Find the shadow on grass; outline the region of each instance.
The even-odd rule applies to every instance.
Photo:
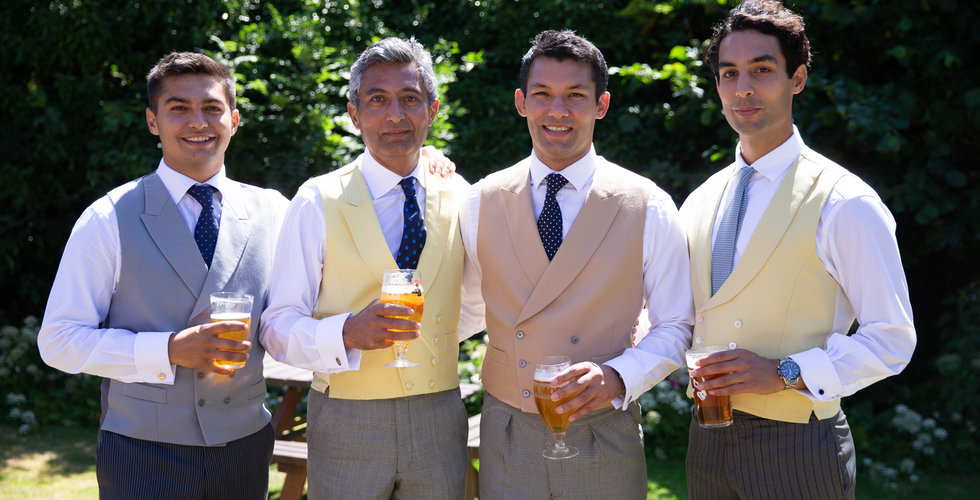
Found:
[[[94,470],[96,465],[95,450],[98,429],[93,427],[64,427],[50,426],[34,430],[24,435],[18,435],[16,426],[0,425],[0,468],[41,467],[43,475],[62,476],[69,476]]]

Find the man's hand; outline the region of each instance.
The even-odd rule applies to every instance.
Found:
[[[711,377],[722,374],[720,377],[703,382],[696,386],[698,390],[707,390],[709,395],[728,395],[744,393],[750,393],[764,395],[782,391],[786,386],[777,373],[778,360],[765,358],[751,351],[743,349],[735,349],[715,353],[700,359],[698,363],[699,368],[691,371],[691,377],[699,379],[703,377]],[[797,388],[804,388],[802,378]]]
[[[555,391],[551,397],[554,402],[573,396],[570,400],[563,403],[556,408],[557,413],[571,413],[569,421],[574,421],[590,411],[608,405],[616,397],[623,393],[625,389],[624,384],[618,373],[609,366],[601,365],[591,362],[582,362],[573,365],[559,374],[551,383],[556,386],[566,385]]]
[[[387,348],[396,340],[407,341],[413,340],[419,336],[420,323],[395,316],[409,317],[413,312],[412,308],[406,306],[386,303],[382,303],[379,299],[375,299],[360,312],[348,318],[343,327],[343,340],[346,348],[356,348],[362,350],[371,350]]]
[[[421,153],[429,162],[429,169],[430,173],[437,174],[446,179],[456,171],[455,164],[451,161],[440,151],[430,145],[421,148]]]
[[[234,370],[217,367],[213,364],[214,360],[234,362],[245,362],[248,358],[247,350],[251,347],[251,341],[220,338],[218,335],[225,332],[238,331],[248,328],[245,323],[234,321],[224,321],[220,322],[204,324],[188,328],[172,334],[168,342],[168,351],[170,362],[179,366],[209,371],[218,374],[232,374]]]

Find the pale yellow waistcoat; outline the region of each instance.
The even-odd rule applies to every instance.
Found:
[[[330,397],[344,399],[382,399],[432,393],[458,387],[457,365],[459,348],[457,331],[460,315],[462,270],[464,253],[458,223],[458,199],[447,181],[423,168],[425,179],[425,214],[426,240],[418,265],[422,278],[425,298],[420,337],[409,344],[409,359],[422,366],[411,368],[394,368],[382,366],[394,359],[394,348],[363,351],[359,369],[330,375],[315,373],[313,388],[322,391],[330,386]],[[358,312],[380,295],[383,270],[399,268],[384,238],[367,185],[356,162],[315,179],[321,193],[326,231],[326,249],[321,286],[314,316],[321,317],[348,312]]]
[[[787,173],[766,210],[732,274],[715,295],[711,297],[711,237],[713,222],[728,180],[727,169],[717,173],[691,194],[681,208],[681,219],[686,228],[691,255],[692,283],[695,301],[694,346],[720,345],[747,349],[767,358],[779,358],[816,347],[822,348],[833,329],[839,285],[824,269],[816,253],[815,240],[817,224],[831,189],[846,170],[805,147],[800,157]],[[767,395],[743,394],[732,396],[733,408],[769,419],[800,423],[807,422],[812,411],[820,420],[836,415],[840,408],[839,401],[814,402],[796,391],[790,390]]]
[[[489,340],[482,371],[482,381],[486,390],[496,398],[525,412],[537,413],[533,395],[534,360],[547,355],[568,355],[573,362],[592,361],[599,364],[622,354],[632,344],[632,328],[642,306],[642,241],[650,181],[608,162],[597,170],[585,202],[553,260],[549,262],[540,239],[532,206],[528,164],[526,160],[482,180],[477,246],[478,257],[483,274],[482,284]]]

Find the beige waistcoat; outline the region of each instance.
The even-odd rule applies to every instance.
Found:
[[[623,353],[631,344],[632,328],[642,306],[642,240],[648,195],[644,187],[651,185],[650,181],[597,157],[600,163],[585,202],[553,260],[549,263],[538,233],[532,205],[528,160],[487,177],[482,183],[477,246],[479,262],[483,272],[482,291],[485,302],[489,341],[482,371],[482,381],[487,391],[500,400],[525,412],[536,412],[533,396],[534,360],[547,355],[567,355],[575,362],[592,361],[600,364]]]
[[[382,366],[394,359],[394,348],[363,351],[359,369],[330,375],[315,373],[313,388],[322,391],[329,385],[331,397],[345,399],[380,399],[418,395],[457,388],[458,335],[457,331],[460,314],[460,292],[464,251],[458,225],[458,202],[448,182],[425,169],[425,213],[426,241],[418,265],[422,278],[425,298],[420,337],[409,344],[408,358],[422,366],[410,368],[394,368]],[[384,238],[368,188],[355,162],[318,178],[316,182],[322,196],[327,238],[321,286],[314,316],[321,317],[348,312],[358,312],[380,295],[383,270],[398,268]]]
[[[732,274],[714,296],[710,296],[711,266],[711,236],[713,221],[728,180],[727,169],[717,173],[691,194],[681,208],[681,219],[687,230],[692,266],[692,283],[695,299],[694,345],[718,345],[748,349],[766,358],[779,358],[816,347],[823,348],[833,326],[839,284],[826,272],[816,254],[815,241],[817,224],[830,191],[845,170],[805,147],[798,161],[790,168],[765,212]],[[798,392],[790,390],[767,395],[743,394],[732,396],[733,408],[766,418],[797,423],[807,422],[812,411],[820,419],[830,418],[840,410],[839,401],[815,402]]]

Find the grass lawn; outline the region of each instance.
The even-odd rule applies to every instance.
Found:
[[[95,445],[97,429],[84,427],[51,427],[34,430],[26,436],[18,436],[14,426],[0,425],[0,500],[45,498],[71,500],[90,500],[98,497],[95,469]],[[926,499],[941,498],[955,499],[964,498],[976,498],[976,492],[980,490],[980,476],[972,475],[938,474],[925,477],[917,483],[904,484],[894,491],[882,490],[859,475],[857,494],[859,500],[892,500],[916,498]],[[687,498],[683,459],[648,460],[648,500],[682,500]],[[270,499],[276,499],[285,476],[277,471],[274,465],[270,469]]]

